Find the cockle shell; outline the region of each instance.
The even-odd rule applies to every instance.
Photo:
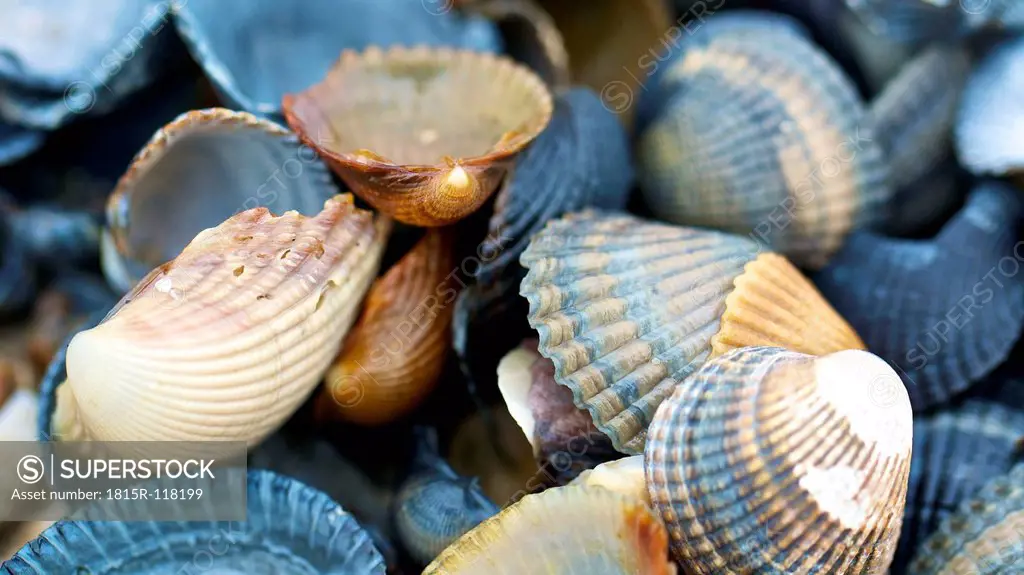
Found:
[[[302,146],[295,135],[280,125],[243,112],[214,108],[186,112],[160,129],[134,159],[107,201],[108,232],[104,235],[102,250],[104,270],[109,282],[125,292],[150,270],[176,256],[196,234],[241,211],[263,206],[275,213],[296,210],[307,216],[316,214],[325,201],[337,193],[328,171],[314,151]]]
[[[520,290],[530,303],[529,320],[540,336],[539,352],[554,362],[556,382],[571,389],[577,406],[589,410],[598,429],[608,435],[616,449],[631,454],[642,453],[648,425],[656,409],[674,388],[708,359],[737,347],[772,344],[815,355],[864,347],[857,335],[803,276],[785,258],[770,252],[761,253],[758,244],[748,239],[719,232],[654,223],[628,215],[590,210],[550,222],[532,241],[520,260],[529,271]]]
[[[1020,446],[1024,436],[1024,404],[1010,406],[983,399],[972,398],[952,408],[917,419],[914,423],[914,446],[903,526],[893,568],[902,574],[913,554],[920,549],[922,542],[956,511],[961,502],[976,495],[990,478],[1006,474],[1020,457]]]
[[[829,266],[814,278],[819,288],[840,313],[849,319],[870,350],[896,365],[907,386],[916,411],[947,401],[986,375],[1006,358],[1024,326],[1024,274],[1017,273],[1024,260],[1023,244],[1015,243],[1018,224],[1024,208],[1017,192],[1002,183],[990,182],[980,185],[970,196],[965,206],[931,239],[922,241],[893,239],[866,233],[854,234]]]
[[[795,575],[817,573],[884,574],[892,559],[900,529],[912,449],[912,416],[909,401],[897,375],[880,358],[856,349],[817,357],[765,346],[734,350],[705,364],[660,407],[650,427],[645,454],[645,474],[651,499],[667,525],[674,557],[688,574]],[[886,401],[879,401],[872,389],[887,389]]]
[[[643,455],[635,455],[600,464],[593,469],[587,470],[580,474],[570,485],[599,486],[645,502],[648,506],[652,505],[646,484]]]
[[[1019,572],[1024,561],[1024,463],[1019,463],[1009,473],[990,480],[976,497],[962,503],[956,514],[946,519],[940,528],[918,551],[908,570],[908,575],[1011,575]]]
[[[340,573],[364,575],[385,573],[383,561],[365,532],[349,514],[324,494],[292,479],[266,471],[250,471],[247,475],[247,521],[166,521],[128,522],[64,520],[56,523],[23,548],[9,561],[3,563],[0,570],[13,574],[86,572],[91,573],[123,572],[144,575],[157,575],[198,566],[217,573]]]
[[[370,48],[360,54],[346,50],[322,82],[300,93],[286,95],[282,103],[287,120],[306,143],[321,153],[354,193],[384,213],[403,223],[421,226],[440,226],[454,223],[478,209],[496,189],[519,153],[547,126],[553,112],[552,96],[541,79],[529,70],[504,57],[447,48],[412,47]]]
[[[424,570],[424,575],[441,574],[519,575],[525,573],[555,573],[568,575],[607,574],[675,575],[677,569],[667,558],[667,538],[664,527],[648,506],[641,501],[600,487],[568,486],[550,489],[542,493],[527,496],[469,532],[447,549]]]
[[[44,139],[43,132],[9,124],[0,119],[0,166],[13,163],[29,155],[42,146]]]
[[[189,0],[177,10],[175,24],[196,61],[202,66],[219,93],[231,106],[262,115],[278,115],[284,94],[306,89],[321,79],[342,50],[399,44],[449,45],[477,51],[496,52],[502,48],[497,28],[480,17],[469,17],[427,6],[427,0],[345,0],[336,3],[319,1],[289,4],[268,0]]]
[[[264,207],[242,212],[214,228],[202,231],[176,259],[152,271],[97,327],[77,334],[67,349],[67,382],[57,388],[53,432],[64,439],[197,441],[208,440],[258,442],[284,422],[318,384],[354,318],[360,302],[377,271],[390,222],[354,207],[352,195],[341,195],[325,202],[322,213],[309,218],[292,211],[275,218]]]
[[[1024,100],[1016,96],[1024,90],[1024,38],[1018,37],[1006,41],[998,46],[984,58],[972,73],[963,94],[954,133],[957,154],[963,165],[975,174],[1001,175],[1024,172],[1024,144],[1021,127],[1024,117]]]
[[[856,89],[839,67],[806,37],[778,24],[729,26],[729,13],[717,17],[725,24],[711,25],[683,43],[642,96],[656,102],[650,122],[641,127],[637,151],[638,173],[644,196],[658,219],[757,236],[801,267],[818,268],[826,263],[851,230],[885,221],[885,205],[891,195],[886,166],[878,140],[864,121],[864,108]]]
[[[459,284],[450,277],[457,268],[454,257],[452,229],[428,229],[426,234],[404,257],[370,288],[360,319],[347,335],[341,352],[327,372],[324,391],[318,398],[318,417],[324,420],[341,419],[363,424],[379,424],[389,422],[410,412],[435,388],[449,352],[451,318]]]

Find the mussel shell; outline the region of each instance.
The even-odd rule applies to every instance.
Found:
[[[802,267],[820,268],[839,247],[850,230],[885,222],[889,196],[888,169],[876,138],[864,121],[864,107],[854,85],[825,53],[790,27],[773,24],[758,27],[746,20],[740,25],[711,26],[672,54],[666,69],[643,96],[654,100],[652,117],[639,136],[637,157],[641,188],[654,216],[671,222],[709,227],[755,236]],[[729,13],[718,18],[727,22]]]
[[[964,166],[973,173],[999,175],[1024,170],[1024,148],[1021,144],[1021,131],[1019,127],[1024,118],[1024,99],[1017,97],[1024,89],[1024,36],[1004,41],[983,59],[973,72],[963,93],[955,128],[955,140],[957,155]]]
[[[13,163],[29,155],[42,146],[45,137],[43,132],[6,123],[0,119],[0,166]]]
[[[889,566],[898,536],[910,464],[912,427],[910,403],[897,375],[882,360],[864,351],[851,350],[818,357],[768,347],[749,347],[732,351],[705,364],[661,405],[650,428],[644,459],[648,491],[669,532],[674,556],[688,574],[790,575],[820,573],[880,574]],[[881,402],[872,391],[877,385],[893,392]]]
[[[1024,276],[1017,273],[1024,257],[1016,242],[1019,220],[1024,209],[1018,192],[999,182],[987,182],[977,188],[957,215],[932,239],[926,241],[893,239],[867,233],[854,234],[829,266],[814,278],[819,288],[839,312],[848,318],[871,351],[895,364],[906,383],[915,411],[942,403],[984,377],[1007,357],[1024,324]]]
[[[908,570],[908,575],[954,575],[963,573],[982,575],[1008,575],[1019,573],[1024,555],[1024,463],[1019,463],[1007,474],[991,479],[975,497],[961,503],[956,513],[945,520],[937,532],[924,543],[918,551]]]
[[[292,479],[266,471],[250,471],[247,475],[247,520],[243,522],[200,521],[101,522],[66,520],[55,523],[3,565],[4,572],[13,574],[86,572],[98,574],[118,572],[156,575],[174,572],[185,566],[210,565],[206,568],[225,574],[283,573],[328,573],[381,574],[385,572],[383,561],[367,535],[351,516],[324,494]]]

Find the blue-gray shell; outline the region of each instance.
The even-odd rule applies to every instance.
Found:
[[[385,573],[383,561],[368,536],[351,516],[324,494],[287,477],[264,471],[249,471],[247,479],[247,521],[207,521],[96,522],[65,520],[54,524],[0,567],[0,571],[14,575],[52,573],[167,575],[190,570],[245,575],[281,573],[310,575],[321,574],[354,575]]]
[[[232,107],[256,114],[279,116],[284,94],[299,92],[320,81],[344,49],[362,50],[370,46],[415,45],[450,46],[484,52],[501,52],[502,45],[497,26],[481,17],[461,15],[451,9],[453,3],[422,0],[351,0],[292,3],[273,0],[190,0],[175,11],[175,23],[188,48],[222,97]]]
[[[11,124],[0,119],[0,167],[13,163],[27,156],[37,150],[43,144],[45,137],[43,132]]]
[[[974,70],[963,93],[955,128],[955,142],[957,154],[963,165],[975,174],[1002,175],[1012,171],[1024,170],[1024,131],[1020,128],[1024,119],[1024,98],[1020,97],[1024,90],[1024,37],[1018,37],[998,45]]]
[[[964,207],[952,218],[935,238],[925,241],[893,239],[866,233],[853,234],[842,251],[814,279],[819,289],[841,315],[847,319],[871,351],[894,364],[907,386],[915,412],[944,402],[979,381],[1006,359],[1024,326],[1024,274],[1018,273],[1024,262],[1024,251],[1015,239],[1023,208],[1019,192],[1001,183],[988,181],[973,191]]]
[[[902,42],[920,42],[930,40],[946,40],[952,37],[962,37],[987,26],[1016,29],[1024,28],[1024,5],[1018,0],[963,0],[944,2],[929,0],[845,0],[846,5],[873,31]]]
[[[68,346],[75,335],[80,332],[93,328],[103,321],[116,305],[94,312],[80,325],[71,331],[55,353],[43,376],[39,386],[38,435],[40,441],[49,441],[60,440],[51,434],[51,425],[56,403],[56,388],[67,380],[66,356]]]

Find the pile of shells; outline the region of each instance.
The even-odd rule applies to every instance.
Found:
[[[113,0],[87,10],[71,0],[7,0],[0,8],[0,440],[22,490],[25,455],[81,452],[129,461],[154,448],[196,459],[217,453],[213,477],[131,478],[89,500],[0,505],[0,573],[258,573],[774,575],[1007,574],[1024,570],[1024,199],[1024,12],[1021,2],[616,0],[345,0],[290,3],[267,0]],[[142,501],[129,494],[160,487],[191,496]]]

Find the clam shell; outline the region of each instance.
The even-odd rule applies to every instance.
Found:
[[[623,494],[633,499],[644,501],[648,506],[652,505],[646,483],[643,455],[635,455],[613,461],[602,463],[593,469],[584,471],[569,485],[598,486]]]
[[[1019,37],[1002,43],[984,58],[972,73],[963,94],[956,122],[954,135],[957,154],[962,164],[973,173],[1000,175],[1024,170],[1024,148],[1021,144],[1021,131],[1019,127],[1024,117],[1024,101],[1015,95],[1024,91],[1024,67],[1020,64],[1024,55],[1024,38]]]
[[[496,189],[519,153],[548,125],[553,107],[551,93],[534,73],[504,57],[459,50],[420,46],[414,47],[370,48],[361,53],[345,51],[323,81],[300,93],[285,95],[283,105],[287,120],[306,143],[321,153],[352,191],[379,210],[401,222],[421,226],[443,226],[459,220],[478,209]]]
[[[971,399],[958,406],[917,419],[914,423],[914,446],[903,526],[893,568],[903,573],[913,553],[919,550],[925,538],[937,530],[940,524],[956,511],[961,502],[976,495],[990,478],[1008,473],[1020,456],[1019,445],[1024,438],[1024,414],[1020,405],[1009,406],[985,400]]]
[[[598,429],[608,435],[616,449],[631,454],[642,453],[647,427],[658,406],[676,386],[711,357],[736,347],[752,345],[777,345],[815,355],[864,346],[855,333],[787,260],[770,252],[758,254],[760,246],[745,238],[707,230],[660,224],[625,215],[588,210],[549,223],[522,255],[522,265],[530,269],[520,288],[530,305],[529,323],[540,333],[539,352],[554,362],[556,382],[571,389],[577,406],[589,410]]]
[[[445,573],[486,574],[557,573],[571,575],[606,573],[639,573],[647,575],[674,575],[676,570],[667,557],[667,536],[659,520],[643,502],[603,488],[593,487],[566,486],[527,496],[481,524],[454,543],[426,568],[424,575]]]
[[[887,570],[899,535],[912,449],[912,417],[909,401],[895,373],[881,359],[856,349],[818,357],[763,346],[734,350],[707,363],[661,405],[651,425],[644,455],[648,491],[670,534],[673,555],[687,573],[790,575],[818,573],[879,574]],[[879,401],[871,391],[880,386],[891,392],[887,402]]]
[[[434,389],[441,375],[449,350],[451,321],[458,284],[450,278],[456,266],[453,249],[453,235],[450,229],[431,229],[404,257],[370,288],[359,320],[346,337],[343,349],[326,374],[324,392],[318,399],[318,415],[324,419],[338,418],[363,424],[379,424],[392,421],[410,412]]]
[[[337,193],[328,171],[313,151],[301,145],[295,135],[279,125],[246,113],[214,108],[187,112],[160,129],[137,155],[109,198],[107,204],[108,229],[102,245],[103,267],[109,282],[125,292],[150,270],[176,256],[197,233],[218,224],[238,212],[262,206],[276,213],[297,209],[302,215],[315,215],[326,200]]]
[[[275,218],[264,207],[245,211],[198,235],[176,259],[152,271],[97,327],[77,334],[67,348],[67,382],[57,388],[53,432],[65,439],[197,441],[244,441],[253,446],[283,423],[320,381],[356,314],[358,305],[377,272],[389,222],[354,207],[351,195],[341,195],[325,202],[323,211],[310,219],[292,211]]]
[[[177,10],[175,24],[194,58],[200,64],[223,99],[233,107],[263,115],[280,115],[282,97],[288,93],[304,90],[321,79],[343,50],[400,44],[448,45],[477,51],[496,52],[502,48],[498,30],[482,18],[462,16],[428,6],[427,0],[349,0],[338,3],[308,2],[293,5],[267,0],[189,0]]]
[[[956,514],[946,519],[937,533],[927,540],[918,552],[908,571],[909,575],[954,575],[965,573],[984,575],[996,575],[1018,573],[1024,556],[1024,463],[1019,463],[1007,474],[991,479],[976,497],[962,503]]]
[[[894,363],[903,377],[916,411],[944,402],[961,392],[999,365],[1007,356],[1024,327],[1024,276],[1017,273],[1024,256],[1015,242],[1022,206],[1017,193],[1003,184],[992,182],[981,185],[971,194],[965,206],[930,240],[899,240],[866,233],[855,234],[830,265],[815,278],[818,287],[841,314],[848,319],[873,352]]]
[[[111,570],[142,575],[168,573],[187,565],[205,565],[207,558],[198,563],[197,552],[208,557],[210,571],[226,573],[293,573],[298,568],[306,572],[368,574],[385,574],[383,561],[367,535],[351,516],[324,494],[289,478],[265,471],[250,471],[247,476],[247,520],[243,522],[190,522],[172,521],[128,522],[60,521],[47,529],[3,565],[5,572],[14,574],[87,572],[105,573]],[[203,550],[213,544],[212,552]]]
[[[41,147],[44,141],[44,136],[43,132],[9,124],[0,120],[0,166],[13,163],[29,155]]]
[[[748,23],[709,29],[704,37],[683,45],[646,96],[661,104],[651,123],[643,129],[638,142],[638,171],[643,194],[656,217],[679,224],[699,225],[756,236],[803,267],[820,268],[841,245],[848,231],[885,221],[885,204],[890,195],[886,165],[876,137],[864,123],[864,108],[854,86],[837,65],[807,38],[784,26],[770,24],[759,27]]]

